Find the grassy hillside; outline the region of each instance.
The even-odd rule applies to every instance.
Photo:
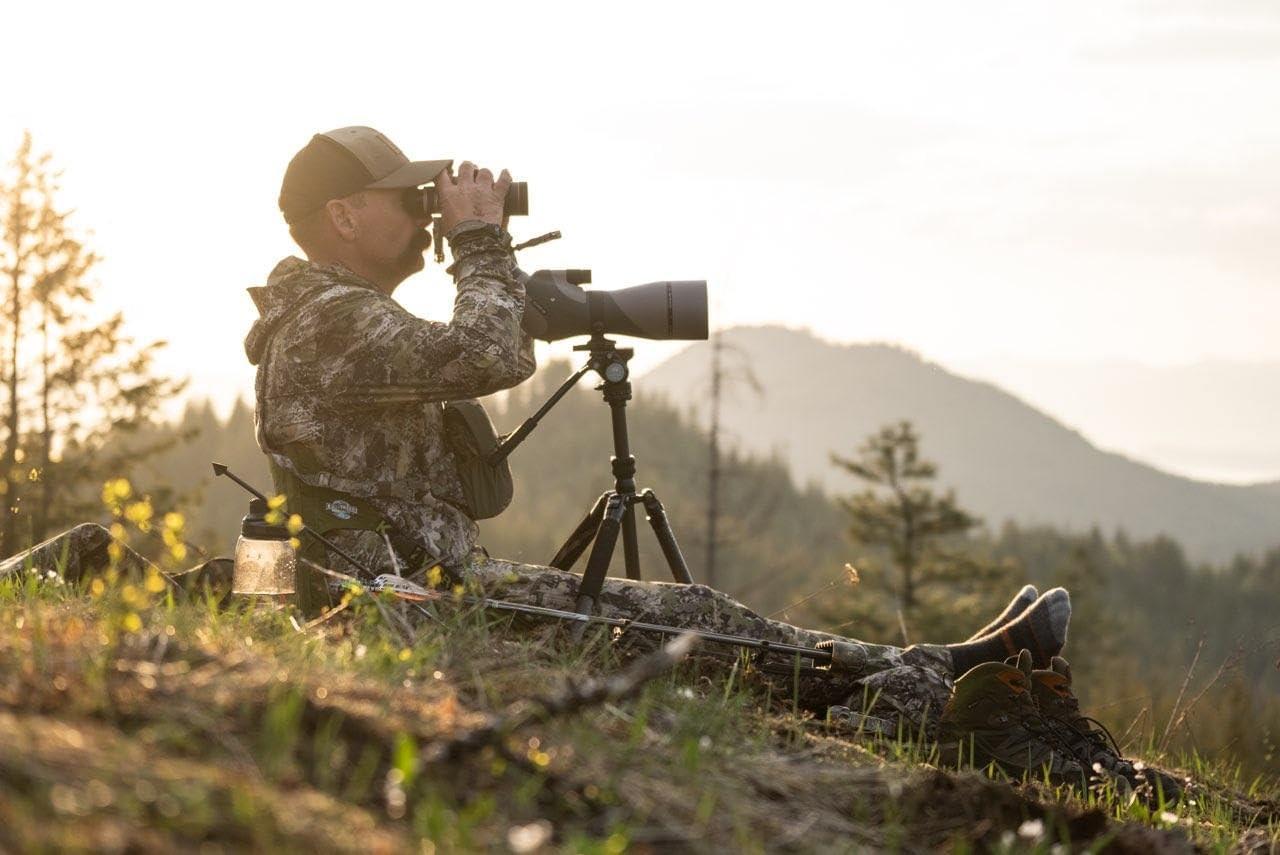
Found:
[[[1088,532],[1073,536],[1050,528],[995,525],[992,533],[964,544],[965,551],[1012,563],[1016,571],[1001,590],[956,589],[957,602],[983,614],[997,610],[1016,586],[1027,580],[1041,586],[1064,585],[1072,592],[1074,615],[1068,649],[1085,703],[1137,744],[1163,744],[1167,750],[1192,750],[1260,772],[1273,766],[1280,737],[1280,673],[1274,667],[1280,642],[1280,552],[1215,566],[1198,565],[1172,540]],[[726,461],[717,585],[766,615],[819,591],[819,595],[784,613],[786,620],[878,641],[898,642],[897,631],[883,638],[850,620],[849,602],[868,605],[874,572],[883,572],[883,559],[845,540],[843,514],[820,490],[796,488],[782,459],[737,455]],[[547,561],[599,493],[611,485],[609,409],[586,381],[557,407],[511,459],[517,482],[516,500],[505,514],[483,523],[481,540],[494,554],[536,563]],[[629,412],[641,486],[652,486],[664,501],[696,579],[705,581],[707,436],[695,426],[693,416],[648,393],[643,378]],[[211,483],[208,460],[224,459],[265,487],[263,460],[253,444],[251,414],[241,407],[224,423],[202,408],[192,408],[185,422],[203,432],[154,466],[153,478],[205,498],[176,505],[188,515],[192,538],[212,552],[228,554],[246,504],[243,493],[230,485]],[[510,429],[536,407],[569,369],[553,364],[491,411],[503,429]],[[669,578],[650,532],[641,519],[639,533],[646,579]],[[841,583],[846,560],[859,566],[867,584],[853,589]],[[912,621],[912,637],[959,640]],[[934,437],[925,433],[921,450],[933,459]],[[882,612],[893,623],[894,603],[885,603]],[[961,489],[958,502],[969,508],[969,494]],[[619,548],[613,572],[621,574]]]
[[[600,852],[1041,850],[1057,843],[1134,852],[1183,852],[1194,844],[1220,850],[1243,842],[1263,849],[1280,841],[1280,812],[1274,780],[1243,782],[1204,768],[1195,771],[1194,804],[1155,811],[1105,792],[1089,794],[933,768],[928,747],[905,740],[875,741],[808,716],[751,670],[697,658],[671,663],[591,637],[586,648],[574,648],[552,626],[514,628],[483,614],[442,608],[439,621],[414,626],[396,615],[398,606],[358,596],[343,613],[299,630],[281,615],[221,609],[215,597],[173,591],[144,595],[118,584],[83,589],[29,578],[0,581],[0,720],[0,849],[7,851],[533,851]]]
[[[1095,448],[1086,438],[993,385],[962,378],[901,348],[887,345],[833,345],[804,332],[775,327],[730,329],[724,338],[750,365],[765,391],[761,398],[744,392],[727,397],[722,420],[748,450],[780,453],[801,483],[812,481],[839,492],[854,486],[829,466],[830,452],[849,454],[860,440],[883,425],[907,418],[924,437],[931,458],[939,462],[943,481],[957,488],[966,505],[996,524],[1008,519],[1083,531],[1094,525],[1144,538],[1165,534],[1179,540],[1195,560],[1226,561],[1239,552],[1256,552],[1276,545],[1280,528],[1280,496],[1271,490],[1203,483],[1161,472],[1150,466]],[[691,345],[640,379],[637,386],[649,393],[664,392],[679,406],[694,407],[705,420],[703,397],[709,371],[708,344]]]

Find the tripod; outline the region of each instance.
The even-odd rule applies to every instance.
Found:
[[[550,566],[569,571],[588,546],[592,547],[578,592],[575,609],[579,614],[591,614],[595,609],[620,533],[623,541],[625,571],[628,579],[641,579],[635,511],[635,505],[642,504],[675,582],[691,584],[692,579],[662,504],[651,489],[636,492],[636,462],[630,451],[625,404],[632,396],[628,364],[634,352],[631,348],[617,348],[615,342],[597,333],[585,344],[576,346],[573,350],[589,352],[588,362],[560,386],[540,409],[502,442],[489,458],[491,463],[499,462],[532,431],[542,417],[589,371],[595,371],[603,380],[598,387],[611,411],[614,454],[610,461],[615,487],[603,493],[550,561]]]

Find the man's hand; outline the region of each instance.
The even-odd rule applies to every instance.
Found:
[[[477,220],[496,225],[504,225],[504,203],[507,191],[513,180],[505,168],[496,181],[489,169],[478,169],[468,160],[459,165],[457,178],[452,177],[446,168],[434,180],[441,213],[442,233],[446,234],[460,223],[470,220]]]

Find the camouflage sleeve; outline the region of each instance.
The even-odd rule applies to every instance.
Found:
[[[520,334],[517,367],[517,372],[521,378],[516,383],[522,382],[533,374],[536,368],[536,360],[534,350],[534,339],[521,328]]]
[[[530,377],[534,369],[532,342],[521,327],[525,301],[524,288],[514,275],[515,263],[509,234],[477,222],[464,222],[447,235],[456,261],[449,269],[457,285],[453,316],[448,324],[415,317],[388,298],[373,305],[366,300],[348,304],[347,310],[330,314],[325,325],[356,366],[352,388],[338,395],[344,403],[391,404],[480,397],[511,387]],[[375,311],[376,320],[364,315]]]
[[[458,288],[454,317],[454,324],[472,301],[482,315],[495,288],[500,289],[510,301],[511,311],[507,325],[511,350],[505,352],[497,365],[497,384],[490,392],[512,387],[529,378],[536,368],[532,338],[522,328],[525,297],[523,284],[514,276],[516,266],[510,236],[503,230],[496,234],[491,228],[477,221],[467,221],[457,226],[447,235],[455,260],[450,269]],[[494,301],[488,304],[496,308],[498,304]],[[488,392],[470,395],[477,397]]]

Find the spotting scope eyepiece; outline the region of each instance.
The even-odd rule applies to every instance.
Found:
[[[534,338],[550,341],[581,335],[613,334],[660,340],[703,340],[708,338],[707,286],[704,280],[654,282],[611,291],[585,290],[580,286],[591,282],[590,270],[539,270],[532,275],[517,271],[526,288],[526,305],[522,327]]]

